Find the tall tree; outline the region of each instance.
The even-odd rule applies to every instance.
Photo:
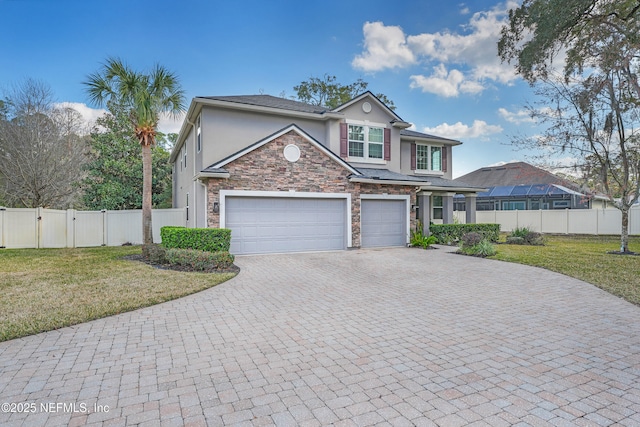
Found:
[[[134,135],[142,147],[143,180],[142,203],[143,229],[143,241],[145,245],[153,244],[152,223],[152,160],[151,149],[155,144],[160,113],[169,113],[173,115],[177,115],[184,110],[184,94],[177,76],[160,65],[156,65],[149,73],[136,72],[118,58],[109,58],[103,65],[100,71],[90,75],[84,84],[91,101],[98,106],[104,106],[108,100],[123,106],[127,111],[133,127]]]
[[[589,62],[598,55],[607,53],[628,61],[630,55],[635,56],[640,38],[640,1],[636,0],[523,0],[520,6],[509,11],[508,24],[503,27],[498,45],[498,54],[503,61],[514,63],[519,74],[532,84],[538,79],[547,77],[554,66],[553,62],[561,52],[566,52],[566,61],[564,65],[564,72],[566,76],[576,73],[580,73]],[[638,93],[639,87],[633,89]]]
[[[344,85],[336,81],[336,76],[325,74],[323,78],[311,77],[307,80],[294,87],[298,100],[314,105],[325,106],[331,108],[335,108],[342,104],[367,91],[368,83],[359,78],[356,82]],[[383,94],[376,94],[377,98],[387,105],[390,109],[394,110],[395,106],[393,102]]]
[[[515,143],[523,148],[530,150],[542,149],[540,156],[547,160],[561,156],[575,158],[573,168],[583,174],[596,192],[607,197],[612,206],[621,211],[621,252],[628,252],[629,209],[638,201],[640,192],[640,112],[637,107],[637,100],[632,96],[630,88],[625,84],[624,75],[620,70],[610,70],[605,73],[592,74],[588,78],[577,81],[559,78],[552,82],[548,77],[545,84],[536,86],[536,91],[541,97],[540,105],[529,107],[530,115],[548,127],[542,135],[516,139]],[[555,105],[553,109],[547,108],[549,104]]]
[[[84,207],[94,210],[140,209],[142,205],[142,195],[140,191],[143,183],[141,147],[134,135],[134,131],[128,113],[122,106],[108,102],[108,113],[98,119],[91,133],[89,160],[86,166],[87,176],[82,182]],[[154,208],[171,208],[171,166],[169,162],[170,153],[159,143],[152,148],[152,203]]]
[[[543,109],[530,109],[533,115],[549,125],[543,138],[521,139],[515,143],[543,148],[546,154],[571,152],[576,158],[576,168],[595,180],[598,187],[622,213],[620,252],[628,252],[628,213],[630,206],[638,200],[640,173],[640,87],[638,79],[640,47],[640,0],[524,0],[520,7],[510,11],[508,25],[503,28],[497,51],[503,61],[515,62],[517,70],[526,80],[535,85],[544,102]],[[566,53],[563,76],[554,71],[554,62],[560,52]]]
[[[58,106],[53,102],[53,95],[49,86],[38,80],[28,79],[16,85],[3,103],[0,114],[0,190],[2,202],[12,207],[34,207],[69,208],[74,206],[79,197],[79,192],[75,184],[83,177],[82,165],[85,161],[86,143],[83,137],[83,122],[80,114],[75,110]]]

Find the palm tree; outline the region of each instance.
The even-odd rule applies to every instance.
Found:
[[[89,75],[84,84],[91,101],[97,106],[102,107],[108,102],[114,102],[124,106],[129,112],[129,116],[134,128],[135,136],[140,142],[142,149],[143,173],[143,195],[142,199],[143,233],[143,241],[145,246],[153,243],[152,224],[152,163],[151,148],[155,143],[159,117],[161,113],[169,113],[175,117],[184,110],[184,93],[178,80],[177,76],[160,65],[155,65],[149,74],[135,72],[118,58],[108,58],[99,71]]]

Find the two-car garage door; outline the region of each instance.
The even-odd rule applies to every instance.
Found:
[[[351,211],[347,208],[348,198],[282,197],[259,197],[239,195],[225,197],[224,210],[224,226],[232,230],[231,246],[230,251],[235,254],[277,253],[336,250],[346,249],[350,231],[348,217]],[[384,199],[367,198],[361,200],[361,247],[405,246],[407,240],[407,199]]]
[[[279,197],[240,197],[232,196],[225,199],[225,227],[232,230],[231,246],[230,251],[235,254],[277,253],[332,250],[346,249],[347,243],[347,199]]]

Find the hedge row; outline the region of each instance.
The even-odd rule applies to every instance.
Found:
[[[230,247],[231,233],[231,229],[205,228],[192,228],[173,226],[166,226],[161,228],[161,232],[162,246],[168,249],[172,248],[187,249],[191,249],[209,252],[228,252]]]
[[[227,251],[213,252],[208,252],[199,250],[187,249],[181,249],[174,248],[166,250],[166,259],[169,264],[191,267],[195,271],[205,271],[226,269],[232,266],[234,261],[234,256]]]
[[[498,242],[500,231],[500,224],[430,224],[430,233],[437,238],[439,244],[448,244],[446,245],[456,244],[461,241],[463,235],[473,232],[478,233],[491,242]]]

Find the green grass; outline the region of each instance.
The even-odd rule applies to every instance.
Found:
[[[0,250],[0,342],[41,332],[52,330],[156,304],[197,292],[216,285],[234,277],[233,273],[205,273],[183,272],[156,269],[143,263],[123,259],[125,255],[140,254],[141,247],[109,247],[74,249],[52,249]]]
[[[626,256],[610,254],[606,252],[619,250],[619,237],[611,236],[554,236],[546,235],[546,246],[533,246],[501,244],[497,246],[498,253],[491,258],[541,267],[585,281],[635,304],[640,306],[640,256]],[[630,239],[629,250],[640,253],[640,237],[635,236]]]

